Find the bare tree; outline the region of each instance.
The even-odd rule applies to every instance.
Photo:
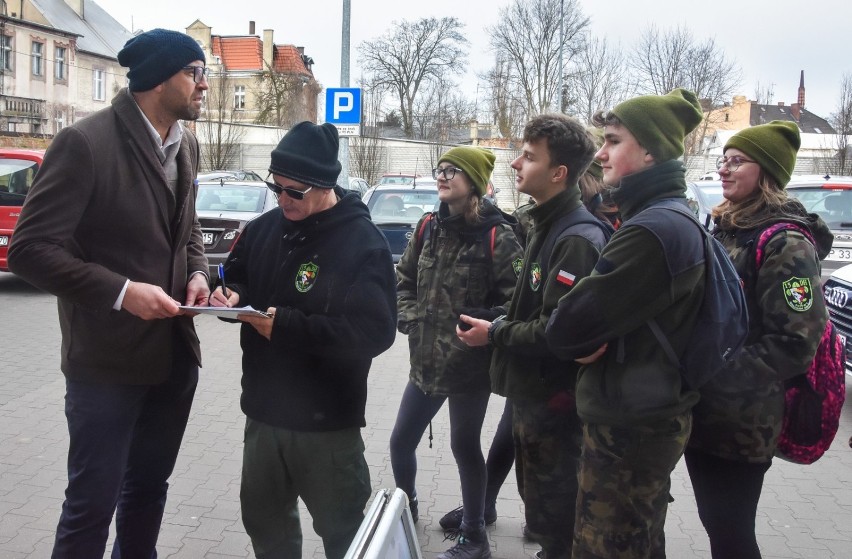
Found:
[[[754,98],[755,98],[757,104],[762,105],[770,104],[774,102],[774,82],[767,85],[763,85],[758,81],[755,86]]]
[[[512,140],[521,137],[523,124],[526,120],[526,112],[523,97],[515,81],[510,79],[510,66],[504,57],[498,55],[493,68],[481,77],[488,87],[487,96],[491,123],[496,125],[502,137],[509,139],[511,145]]]
[[[254,123],[271,125],[286,128],[304,120],[313,120],[308,107],[308,99],[314,99],[322,90],[322,86],[312,77],[300,74],[279,72],[266,65],[266,69],[258,77],[254,92],[257,105],[257,115]]]
[[[462,72],[466,67],[468,53],[464,49],[470,42],[461,34],[464,24],[455,17],[445,17],[438,19],[433,17],[419,19],[413,23],[405,20],[397,23],[384,35],[373,40],[363,42],[359,47],[361,65],[377,82],[388,87],[398,99],[400,116],[404,133],[411,139],[414,132],[414,106],[421,88],[431,81],[438,80],[442,76]]]
[[[628,62],[634,71],[639,93],[645,93],[661,95],[679,87],[693,91],[701,101],[703,111],[707,114],[714,109],[722,106],[732,96],[742,79],[742,73],[737,63],[726,56],[713,38],[698,43],[688,29],[679,27],[662,32],[651,24],[643,33]],[[702,123],[685,141],[685,158],[701,149],[708,128],[715,123],[705,118]]]
[[[589,18],[584,16],[578,0],[513,0],[512,4],[502,9],[496,25],[488,29],[491,36],[491,46],[498,54],[498,60],[505,60],[508,65],[508,78],[518,86],[524,97],[528,117],[553,109],[558,88],[560,50],[563,56],[563,63],[567,65],[582,47],[582,32],[589,26]],[[563,16],[562,34],[560,32],[560,11]],[[560,45],[560,34],[564,40]]]
[[[233,166],[239,165],[239,158],[242,140],[245,134],[245,130],[234,123],[238,120],[233,98],[234,82],[225,73],[211,74],[209,86],[206,95],[204,118],[198,121],[196,129],[199,134],[199,143],[203,146],[202,153],[202,167],[209,170],[218,169],[226,169]]]
[[[379,138],[380,129],[378,125],[382,112],[383,88],[374,82],[361,82],[362,95],[362,115],[361,136],[350,139],[349,149],[350,167],[354,175],[363,178],[371,185],[378,182],[384,166],[383,163],[385,154]]]
[[[440,80],[428,84],[423,88],[414,105],[412,117],[414,128],[414,138],[428,140],[435,142],[449,142],[453,130],[467,126],[476,116],[475,104],[458,91],[456,86],[444,80]]]
[[[831,115],[830,120],[837,136],[836,149],[837,147],[837,155],[836,174],[843,175],[852,174],[852,153],[850,153],[850,135],[852,135],[852,73],[845,73],[841,80],[840,94],[838,108],[836,112]]]
[[[591,122],[592,116],[599,110],[610,108],[627,97],[628,89],[626,78],[626,63],[620,49],[611,47],[605,39],[598,39],[587,36],[582,49],[574,59],[565,88],[573,92],[572,101],[568,106],[570,112],[587,122]]]

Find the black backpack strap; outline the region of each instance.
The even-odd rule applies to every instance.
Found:
[[[548,268],[553,250],[558,241],[572,234],[576,234],[585,238],[600,250],[604,247],[596,233],[598,229],[603,233],[604,243],[608,242],[614,230],[610,224],[605,224],[581,205],[576,209],[556,220],[550,228],[541,249],[538,254],[538,259],[542,272],[542,278],[547,278],[549,272]]]

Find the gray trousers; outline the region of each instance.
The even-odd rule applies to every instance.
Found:
[[[301,559],[302,537],[297,500],[301,497],[313,519],[313,527],[323,541],[326,557],[336,559],[344,556],[364,517],[363,512],[371,493],[369,469],[364,457],[364,444],[358,427],[332,432],[302,432],[273,427],[247,417],[245,431],[242,476],[240,495],[243,523],[252,543],[256,557],[263,559]]]

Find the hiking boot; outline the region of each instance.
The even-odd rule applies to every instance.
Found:
[[[459,507],[444,515],[439,521],[440,526],[445,530],[460,530],[463,517],[463,507]],[[486,510],[484,517],[484,521],[486,525],[491,525],[495,524],[497,517],[496,508],[490,511]]]
[[[417,497],[415,497],[409,500],[408,504],[410,513],[414,524],[417,524],[419,516],[418,504],[419,505]]]
[[[457,542],[453,547],[439,555],[435,559],[490,559],[492,557],[488,540],[484,530],[471,539],[462,533],[458,536]],[[447,537],[447,539],[453,539],[454,535]]]

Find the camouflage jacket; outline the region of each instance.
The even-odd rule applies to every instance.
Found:
[[[766,462],[774,455],[783,415],[785,380],[806,371],[815,354],[828,317],[821,290],[819,257],[824,257],[830,249],[833,238],[825,223],[816,216],[806,216],[803,207],[797,215],[781,216],[754,230],[715,230],[714,235],[725,245],[745,285],[750,324],[747,342],[742,352],[701,391],[701,400],[693,410],[694,424],[689,446],[727,459],[754,462]],[[761,230],[776,221],[793,221],[810,229],[817,242],[817,248],[799,232],[780,231],[772,236],[766,244],[763,265],[756,271],[756,242]],[[802,289],[797,298],[791,288],[794,284]]]
[[[683,269],[673,269],[666,246],[679,244],[691,253],[693,246],[703,247],[703,238],[697,227],[668,212],[660,212],[661,224],[678,224],[673,231],[661,231],[668,241],[684,238],[682,243],[665,243],[657,234],[642,226],[630,226],[629,219],[658,199],[684,197],[686,187],[682,163],[674,161],[663,162],[624,178],[613,194],[625,220],[606,246],[591,275],[578,282],[570,293],[562,299],[547,328],[547,339],[552,350],[561,357],[571,359],[589,355],[607,343],[606,352],[593,363],[580,369],[576,393],[578,414],[587,423],[630,427],[675,417],[689,411],[699,395],[683,386],[679,369],[673,365],[647,325],[653,317],[678,353],[685,349],[703,294],[704,271],[703,256],[698,256],[695,263]]]
[[[491,354],[489,347],[469,347],[458,339],[455,330],[462,308],[507,308],[517,279],[515,268],[520,266],[521,250],[512,228],[514,219],[487,202],[483,207],[483,219],[475,225],[467,224],[462,216],[450,216],[444,203],[425,226],[432,227],[427,239],[418,238],[426,215],[417,223],[416,232],[397,265],[398,330],[409,336],[411,381],[426,394],[448,395],[489,389],[488,372]],[[491,238],[486,233],[496,226],[493,253],[489,258],[490,249],[483,244]]]
[[[541,401],[561,392],[574,390],[578,365],[572,360],[560,360],[548,347],[545,338],[545,328],[552,312],[561,298],[570,292],[577,281],[591,273],[600,255],[599,249],[583,236],[567,235],[556,241],[550,254],[540,254],[552,224],[581,205],[579,190],[575,185],[540,205],[534,205],[528,210],[533,224],[529,231],[522,269],[506,320],[497,327],[493,335],[495,348],[491,369],[492,392],[511,398],[532,401]],[[564,279],[572,276],[571,280],[557,281],[561,271]],[[546,267],[548,277],[541,277]]]

